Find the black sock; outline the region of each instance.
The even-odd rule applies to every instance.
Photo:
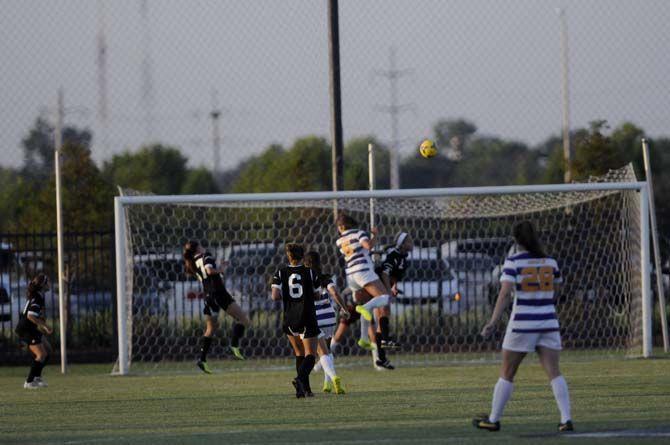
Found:
[[[305,357],[303,356],[295,356],[296,364],[296,371],[298,375],[299,375],[301,367],[304,361]]]
[[[42,371],[46,365],[49,358],[49,355],[47,355],[45,359],[41,362],[39,362],[40,364],[36,375],[35,373],[35,377],[41,377],[42,373]]]
[[[209,350],[212,342],[212,338],[210,337],[203,336],[201,340],[200,357],[200,361],[206,361]]]
[[[383,362],[386,361],[386,355],[385,351],[382,347],[381,340],[382,342],[381,335],[377,335],[376,338],[376,343],[378,354],[379,360]]]
[[[33,359],[31,363],[30,371],[26,380],[26,382],[30,383],[34,381],[34,378],[38,376],[41,369],[41,362],[39,362]]]
[[[380,316],[379,322],[381,333],[382,340],[388,341],[389,339],[389,318],[385,316],[381,317]]]
[[[310,354],[304,357],[304,360],[298,371],[298,376],[305,385],[306,389],[310,390],[309,380],[309,376],[314,366],[316,361],[315,356]]]
[[[234,347],[239,347],[239,342],[240,338],[244,335],[245,330],[245,326],[243,324],[239,323],[234,323],[232,329],[231,346]]]

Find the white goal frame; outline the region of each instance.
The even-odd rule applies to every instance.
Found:
[[[211,204],[231,202],[318,200],[323,200],[355,198],[365,199],[384,198],[433,198],[449,196],[498,195],[508,194],[578,192],[597,191],[637,191],[640,195],[639,206],[641,251],[640,256],[642,307],[642,356],[647,358],[652,356],[652,315],[650,236],[650,225],[648,195],[649,191],[647,182],[611,182],[609,183],[587,183],[513,186],[442,188],[360,191],[282,193],[238,194],[186,195],[158,196],[154,195],[138,196],[120,196],[114,198],[117,305],[118,359],[118,374],[125,375],[129,373],[130,357],[127,324],[126,267],[129,248],[126,235],[126,207],[137,204]]]

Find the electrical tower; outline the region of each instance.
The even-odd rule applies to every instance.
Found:
[[[97,4],[98,10],[97,58],[96,56],[98,88],[98,107],[97,114],[98,120],[101,130],[101,144],[106,156],[109,152],[108,134],[109,134],[108,96],[107,79],[107,48],[106,37],[104,0],[98,0]]]
[[[213,176],[218,184],[220,174],[221,150],[220,122],[221,112],[218,102],[218,93],[216,89],[213,89],[211,95],[211,101],[212,109],[210,113],[210,116],[212,120],[212,136],[213,158]]]
[[[391,46],[389,57],[389,70],[375,70],[375,74],[389,80],[390,90],[390,104],[376,107],[379,110],[389,114],[391,121],[390,162],[390,177],[391,189],[398,189],[400,185],[399,158],[399,141],[398,120],[400,114],[410,108],[411,104],[398,104],[398,98],[397,83],[400,78],[411,73],[411,69],[396,69],[396,49]]]

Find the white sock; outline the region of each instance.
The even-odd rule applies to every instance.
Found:
[[[360,334],[360,338],[369,342],[370,340],[369,336],[368,329],[370,325],[370,322],[361,317],[360,322],[360,328],[361,332]]]
[[[328,374],[324,372],[324,384],[328,384],[332,383],[332,381]]]
[[[492,409],[488,419],[492,422],[496,422],[499,421],[505,406],[512,394],[514,385],[513,383],[501,378],[500,377],[494,388],[492,404]]]
[[[330,349],[333,350],[333,349],[338,347],[339,343],[335,341],[335,340],[334,336],[330,341]]]
[[[332,379],[336,377],[336,373],[335,369],[333,355],[329,353],[328,355],[324,355],[320,357],[320,362],[325,374],[326,374]]]
[[[314,366],[313,368],[313,372],[319,372],[322,368],[321,362],[319,361],[317,361]]]
[[[369,302],[363,305],[368,311],[372,312],[373,309],[379,307],[383,307],[388,305],[390,297],[388,297],[390,296],[385,294],[371,299]]]
[[[551,381],[551,385],[553,392],[555,398],[561,415],[561,423],[564,423],[571,419],[571,410],[569,394],[567,383],[562,375],[557,377]]]
[[[373,365],[376,365],[376,362],[379,358],[378,352],[375,344],[374,347],[371,352],[372,356]]]

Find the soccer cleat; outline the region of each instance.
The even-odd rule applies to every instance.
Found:
[[[208,374],[212,374],[212,370],[209,367],[206,361],[198,360],[196,364],[197,364],[198,368],[200,368],[204,373]]]
[[[322,391],[325,393],[331,393],[333,390],[333,383],[330,381],[325,381],[323,387]]]
[[[473,419],[472,423],[475,428],[487,430],[491,432],[500,431],[500,421],[492,422],[489,420],[488,416],[480,416],[482,417],[477,417]]]
[[[386,360],[376,360],[375,365],[375,369],[380,370],[394,370],[395,368],[390,362],[387,358]]]
[[[357,305],[355,308],[356,312],[360,314],[365,320],[369,322],[372,321],[372,313],[366,308],[362,305]]]
[[[363,339],[362,338],[357,341],[357,345],[361,348],[366,350],[371,351],[374,349],[373,345],[369,340]]]
[[[296,378],[292,380],[292,383],[296,391],[296,398],[305,398],[305,389],[303,383],[297,378]]]
[[[574,431],[574,427],[572,422],[573,421],[569,420],[564,423],[559,423],[558,427],[558,431],[559,433],[564,432],[569,432]]]
[[[23,387],[25,389],[37,389],[41,387],[39,385],[36,381],[30,382],[25,381]]]
[[[235,347],[231,346],[230,349],[231,353],[232,351],[233,356],[239,360],[244,360],[246,359],[239,347]]]
[[[38,385],[38,386],[42,388],[44,387],[48,387],[48,385],[46,381],[41,378],[43,377],[35,377],[34,380]]]
[[[333,386],[335,393],[336,394],[341,395],[346,394],[346,393],[342,385],[341,380],[339,377],[334,377],[333,380]]]

